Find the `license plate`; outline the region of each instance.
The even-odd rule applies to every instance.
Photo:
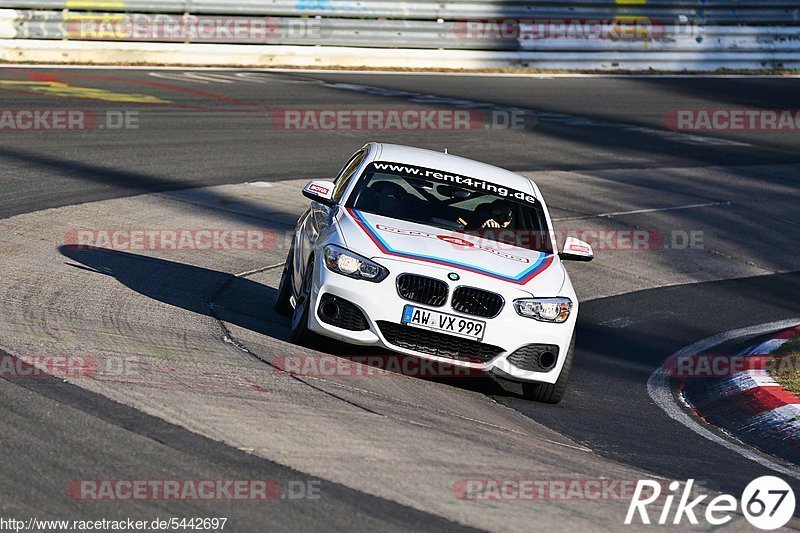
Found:
[[[429,330],[442,332],[456,336],[479,341],[483,338],[485,330],[485,322],[461,317],[449,314],[417,307],[410,305],[405,305],[401,323],[411,326]]]

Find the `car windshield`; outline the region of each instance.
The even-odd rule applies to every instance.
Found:
[[[366,168],[347,202],[346,206],[360,211],[463,233],[502,243],[546,253],[552,253],[550,234],[542,205],[530,194],[495,185],[489,182],[405,165],[384,165],[373,163]]]

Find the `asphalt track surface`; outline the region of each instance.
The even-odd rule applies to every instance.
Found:
[[[329,135],[319,132],[285,131],[271,127],[269,112],[286,108],[372,108],[382,106],[426,108],[407,97],[383,97],[344,89],[332,90],[333,84],[359,85],[496,104],[498,109],[523,108],[539,117],[534,127],[526,131],[497,130],[448,133],[425,131],[380,132],[383,141],[456,149],[513,170],[642,168],[797,162],[796,132],[724,132],[707,137],[747,142],[750,146],[676,142],[662,138],[664,116],[669,110],[745,106],[767,109],[793,109],[797,81],[790,79],[676,79],[556,78],[534,83],[523,78],[484,79],[425,76],[271,74],[265,77],[275,83],[223,82],[187,83],[185,79],[155,78],[138,71],[100,70],[29,71],[9,68],[0,72],[7,81],[54,82],[118,91],[140,91],[172,104],[137,104],[47,97],[47,93],[7,85],[2,93],[9,108],[36,109],[136,110],[139,114],[139,130],[96,130],[77,135],[47,135],[37,131],[5,133],[0,153],[6,173],[0,216],[130,194],[212,184],[325,175],[335,172],[343,154],[351,153],[369,136],[357,131]]]
[[[592,273],[590,264],[570,271],[585,302],[581,304],[576,359],[569,392],[559,406],[535,405],[484,381],[447,384],[484,394],[611,461],[670,479],[699,479],[710,489],[738,494],[749,481],[770,470],[697,435],[666,416],[647,396],[647,378],[669,354],[702,338],[738,328],[800,316],[800,263],[791,242],[800,222],[798,211],[798,132],[732,131],[689,136],[664,129],[664,114],[674,109],[725,108],[795,109],[798,80],[762,78],[670,79],[471,77],[289,72],[252,75],[261,81],[186,76],[184,71],[9,69],[0,70],[0,101],[3,109],[64,109],[136,111],[139,128],[76,132],[0,131],[0,218],[65,206],[185,188],[333,175],[349,154],[370,139],[444,149],[522,172],[535,173],[556,218],[566,224],[609,212],[601,207],[620,204],[626,212],[714,203],[717,207],[636,213],[612,217],[626,227],[704,229],[707,251],[700,260],[686,255],[618,255]],[[4,514],[31,514],[39,503],[61,512],[109,518],[159,510],[179,514],[209,511],[200,504],[155,502],[97,507],[63,499],[65,483],[76,478],[159,477],[296,479],[305,475],[262,457],[257,457],[57,379],[28,380],[0,379],[2,442],[10,460],[0,465],[0,508]],[[261,523],[278,530],[357,530],[460,529],[465,525],[342,485],[323,481],[326,499],[291,502],[270,509],[233,505],[214,508],[214,514],[231,516],[238,530],[258,530]],[[284,131],[272,125],[269,113],[285,108],[411,108],[435,105],[523,110],[531,119],[526,129],[449,132]],[[115,94],[142,93],[162,102],[99,101],[84,90],[88,87]],[[123,285],[160,301],[192,310],[141,281],[116,277]],[[110,259],[61,251],[64,256],[89,269],[121,268]],[[61,83],[84,89],[55,94],[51,87]],[[36,81],[38,89],[8,82]],[[263,320],[279,320],[261,310]],[[787,479],[798,492],[799,479]]]

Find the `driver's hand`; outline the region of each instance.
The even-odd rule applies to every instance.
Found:
[[[483,224],[482,228],[501,228],[500,224],[493,219],[489,219]]]

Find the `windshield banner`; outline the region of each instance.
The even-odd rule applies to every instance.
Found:
[[[457,185],[469,190],[487,193],[535,205],[537,201],[533,194],[513,189],[479,179],[412,165],[389,162],[373,162],[366,168],[365,172],[371,171],[433,180],[452,185]]]

